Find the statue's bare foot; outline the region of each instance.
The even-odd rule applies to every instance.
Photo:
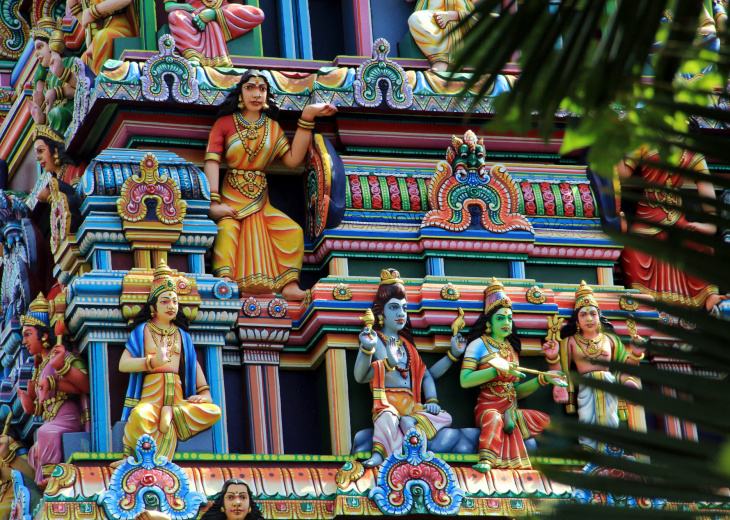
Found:
[[[435,72],[446,72],[448,68],[448,63],[446,62],[439,61],[431,64],[431,68],[430,71]]]
[[[161,410],[160,425],[159,424],[160,432],[164,434],[168,432],[171,424],[173,415],[173,411],[171,406],[163,406]]]
[[[126,457],[124,457],[124,458],[120,460],[114,461],[109,465],[112,470],[116,469],[118,467],[126,460]]]
[[[301,301],[305,299],[306,295],[306,291],[300,289],[297,282],[291,282],[282,289],[282,295],[286,300],[293,301]]]
[[[484,461],[479,461],[478,463],[471,467],[476,470],[483,473],[487,473],[488,472],[492,469],[490,464],[488,462]]]
[[[370,467],[374,467],[378,466],[383,463],[383,459],[382,455],[378,453],[374,453],[372,457],[366,461],[362,463],[363,466],[368,468]]]
[[[728,299],[728,295],[712,294],[706,298],[705,303],[706,310],[709,311],[713,310],[714,307],[723,301]]]

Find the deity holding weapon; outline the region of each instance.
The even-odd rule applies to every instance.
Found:
[[[530,395],[541,386],[553,385],[558,386],[565,385],[563,372],[548,373],[526,369],[519,366],[519,355],[521,351],[521,342],[513,325],[511,301],[504,290],[504,286],[494,278],[486,291],[485,312],[476,321],[471,331],[460,375],[461,386],[465,388],[480,386],[480,392],[475,410],[476,425],[481,429],[478,444],[479,461],[473,468],[486,473],[493,468],[520,469],[531,469],[525,442],[543,431],[549,423],[549,416],[543,412],[522,409],[517,406],[517,400]],[[537,373],[539,377],[524,382],[520,381],[527,371]]]

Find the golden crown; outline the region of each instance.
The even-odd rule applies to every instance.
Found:
[[[27,314],[21,316],[21,326],[35,326],[48,327],[50,322],[50,305],[41,291],[31,304]]]
[[[57,28],[57,23],[53,18],[47,17],[43,17],[38,20],[35,27],[31,32],[31,38],[36,39],[39,37],[45,38],[49,40],[51,39],[53,31]]]
[[[163,259],[158,266],[153,272],[153,280],[148,301],[151,301],[153,298],[166,291],[173,291],[177,293],[177,288],[172,279],[172,272]]]
[[[492,281],[485,291],[485,314],[489,313],[492,309],[498,305],[509,308],[512,308],[512,302],[505,292],[504,285],[494,277],[492,277]]]
[[[599,308],[598,303],[594,295],[593,289],[587,285],[583,279],[580,286],[575,293],[576,300],[574,306],[574,310],[587,306],[593,306]]]
[[[378,286],[385,285],[397,283],[403,284],[403,280],[401,279],[398,271],[394,269],[390,271],[387,269],[383,269],[380,274],[381,280]]]
[[[56,27],[53,31],[50,38],[49,45],[52,51],[62,54],[66,49],[65,43],[62,30]]]
[[[41,137],[45,137],[55,142],[65,144],[64,138],[46,125],[36,125],[33,131],[32,140],[34,141]]]

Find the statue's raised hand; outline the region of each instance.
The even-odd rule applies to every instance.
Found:
[[[38,384],[38,388],[37,392],[39,400],[42,402],[46,399],[47,394],[50,390],[50,385],[47,377],[44,377],[39,380]]]
[[[463,337],[459,332],[456,336],[452,336],[451,341],[451,355],[458,359],[464,354],[467,344],[466,340]]]
[[[63,74],[65,68],[61,56],[57,53],[52,51],[49,65],[49,69],[52,74],[59,77]]]
[[[162,344],[164,345],[157,348],[153,357],[150,364],[155,369],[160,367],[166,364],[170,361],[166,344]]]
[[[337,112],[337,108],[333,105],[324,103],[317,103],[308,105],[303,109],[301,118],[306,121],[313,121],[317,117],[325,117],[333,115]]]
[[[0,435],[0,458],[4,459],[7,458],[10,452],[10,445],[13,441],[13,439],[7,435]]]
[[[363,349],[368,351],[372,351],[376,347],[377,341],[377,336],[367,328],[361,332],[359,336],[360,343]]]
[[[50,362],[49,362],[52,367],[58,371],[63,367],[65,359],[67,352],[63,345],[56,345],[51,351],[48,355],[51,356]]]
[[[559,344],[555,339],[544,342],[542,346],[542,349],[547,358],[554,359],[559,356]]]

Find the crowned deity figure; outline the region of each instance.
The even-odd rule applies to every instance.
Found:
[[[279,159],[289,168],[297,168],[304,159],[310,143],[315,117],[333,115],[337,110],[334,106],[323,104],[307,105],[302,112],[297,131],[291,144],[275,119],[278,113],[268,80],[261,72],[250,70],[244,74],[234,90],[223,103],[209,137],[204,170],[211,187],[211,203],[209,215],[217,224],[218,231],[213,248],[213,274],[237,283],[241,293],[269,293],[281,291],[285,299],[302,301],[307,294],[298,285],[304,252],[303,230],[299,225],[269,203],[266,170],[275,159]],[[228,163],[228,171],[221,183],[219,170],[222,162]]]
[[[182,279],[173,280],[171,269],[162,261],[154,271],[154,276],[148,300],[133,322],[133,330],[119,363],[119,371],[131,373],[122,419],[127,421],[124,431],[124,455],[134,455],[137,441],[144,434],[150,435],[156,442],[158,456],[166,456],[171,461],[179,440],[185,440],[213,426],[221,418],[221,410],[212,400],[211,393],[201,366],[197,360],[191,337],[187,331],[189,321],[179,307],[177,285]]]
[[[39,486],[44,487],[57,464],[63,462],[62,436],[66,433],[81,432],[89,419],[89,412],[85,398],[89,393],[89,379],[86,364],[78,355],[68,352],[51,327],[49,317],[50,305],[42,293],[31,304],[28,313],[21,317],[22,331],[22,343],[35,360],[35,371],[26,391],[18,389],[18,396],[25,412],[43,418],[43,425],[36,431],[36,441],[29,454],[28,460],[35,472],[35,479]],[[0,453],[4,449],[0,445]]]
[[[414,11],[407,20],[412,37],[431,65],[433,71],[442,72],[446,71],[468,30],[473,24],[474,18],[469,16],[478,0],[417,0]],[[467,20],[464,25],[458,26],[463,20]]]
[[[32,211],[38,203],[49,203],[51,179],[56,179],[59,191],[66,196],[73,216],[72,231],[76,228],[81,221],[80,204],[74,187],[79,181],[83,168],[77,167],[74,162],[65,152],[65,145],[63,137],[46,125],[36,125],[32,133],[37,160],[43,170],[43,174],[26,200],[26,204]]]
[[[73,99],[75,94],[77,79],[72,69],[74,57],[67,51],[62,34],[57,22],[53,18],[44,17],[39,20],[31,35],[34,40],[34,53],[39,63],[34,79],[34,89],[32,101],[31,113],[37,125],[48,124],[51,129],[59,134],[63,135],[72,119],[73,113]]]
[[[165,8],[168,13],[169,26],[177,48],[186,59],[199,62],[201,66],[220,67],[232,67],[226,43],[250,31],[261,24],[264,19],[264,12],[256,6],[230,3],[226,0],[187,0],[183,2],[165,1]]]
[[[544,343],[542,347],[550,368],[554,370],[561,370],[567,374],[573,367],[582,376],[612,383],[618,382],[631,388],[639,388],[639,384],[634,378],[624,374],[610,372],[606,366],[594,362],[598,361],[626,363],[637,365],[644,356],[643,348],[637,344],[643,340],[639,337],[631,341],[627,349],[615,333],[613,325],[602,315],[593,291],[583,280],[575,295],[576,299],[573,313],[563,326],[560,335],[563,339],[559,341],[552,339]],[[577,400],[577,411],[580,422],[608,426],[618,428],[620,423],[619,412],[619,399],[615,395],[587,386],[581,386],[578,391]],[[553,391],[554,400],[558,403],[566,404],[568,412],[575,413],[576,402],[574,383],[568,375],[568,388],[555,387]],[[645,428],[643,414],[633,408],[628,411],[629,425],[634,429],[641,430]],[[589,438],[579,437],[579,444],[588,450],[602,452],[605,445]]]
[[[405,434],[413,427],[419,428],[427,439],[432,440],[440,430],[449,426],[452,421],[451,415],[440,407],[434,381],[443,375],[458,359],[464,351],[457,335],[452,338],[450,351],[429,369],[421,359],[414,344],[410,319],[407,314],[407,296],[404,284],[397,270],[384,268],[381,272],[381,280],[369,316],[377,316],[377,322],[370,324],[366,318],[366,326],[359,336],[360,348],[354,367],[354,378],[361,383],[369,383],[373,394],[373,416],[374,428],[372,457],[362,464],[367,467],[378,466],[390,453],[401,450]]]
[[[115,38],[130,38],[139,36],[139,21],[136,12],[138,8],[132,0],[68,0],[66,6],[85,30],[86,50],[82,56],[82,60],[90,67],[94,74],[98,75],[101,71],[103,64],[113,56]]]
[[[476,424],[480,429],[478,444],[478,462],[473,468],[486,473],[493,468],[512,469],[530,469],[531,465],[525,443],[544,430],[550,422],[549,416],[543,412],[518,408],[517,401],[532,394],[541,386],[554,385],[565,385],[564,376],[561,372],[543,373],[528,381],[520,381],[525,375],[519,366],[519,356],[521,352],[521,341],[513,324],[512,302],[504,290],[504,285],[493,278],[486,291],[484,312],[476,321],[470,333],[460,375],[461,386],[465,388],[479,386],[480,390],[475,411]]]

